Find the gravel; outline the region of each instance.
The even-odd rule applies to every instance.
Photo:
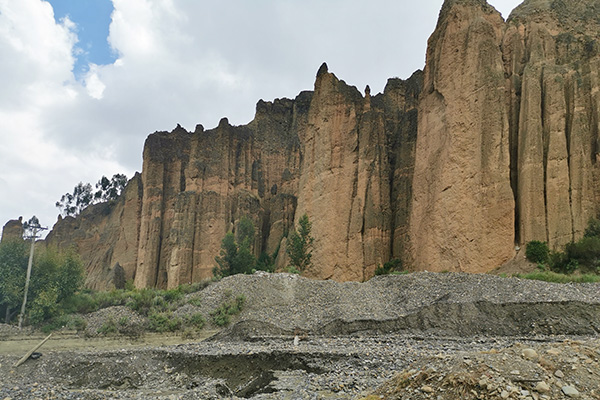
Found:
[[[13,368],[19,354],[0,356],[0,399],[208,399],[231,398],[276,399],[358,399],[371,395],[388,399],[520,398],[527,399],[563,398],[564,387],[574,388],[584,398],[600,398],[600,340],[600,284],[557,284],[483,275],[424,273],[377,277],[365,283],[342,283],[310,280],[296,275],[259,273],[226,278],[186,298],[198,297],[193,305],[185,304],[175,311],[179,316],[201,312],[210,320],[210,313],[224,303],[243,295],[246,299],[244,308],[229,327],[206,341],[171,346],[101,351],[45,351],[42,357]],[[139,317],[124,306],[101,311],[87,317],[88,329],[95,330],[108,318],[135,320]]]

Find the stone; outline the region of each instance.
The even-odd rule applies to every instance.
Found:
[[[524,349],[522,352],[522,356],[526,359],[530,360],[534,360],[538,359],[538,355],[536,351],[532,349]]]
[[[540,393],[546,393],[550,391],[550,386],[546,383],[542,381],[536,385],[535,390],[536,391]]]
[[[579,398],[580,396],[580,394],[578,390],[572,386],[563,386],[561,390],[567,396],[573,398]]]
[[[555,376],[560,379],[563,379],[565,375],[564,374],[560,369],[558,369],[554,372],[554,376]]]
[[[421,390],[426,393],[433,393],[434,391],[434,389],[430,386],[426,386],[428,385],[421,387]]]
[[[509,398],[510,394],[508,391],[504,390],[503,390],[500,395],[502,399],[506,399]]]

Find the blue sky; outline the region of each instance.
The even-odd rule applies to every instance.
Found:
[[[117,58],[115,52],[108,43],[109,27],[111,20],[111,14],[114,9],[113,4],[111,0],[46,0],[53,6],[55,22],[60,23],[63,18],[67,17],[77,25],[76,31],[79,41],[77,44],[76,57],[76,61],[74,65],[74,73],[78,79],[88,72],[90,63],[101,65],[112,64]]]

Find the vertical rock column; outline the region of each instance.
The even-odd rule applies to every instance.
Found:
[[[371,275],[377,264],[388,260],[391,234],[391,212],[389,202],[389,170],[385,145],[384,121],[380,112],[371,108],[370,93],[364,99],[356,88],[347,85],[328,72],[325,63],[318,72],[305,130],[299,133],[303,148],[301,175],[299,181],[297,219],[306,212],[311,219],[314,241],[313,260],[314,270],[307,272],[317,278],[361,281]]]
[[[447,0],[443,7],[437,27],[429,42],[424,87],[419,108],[419,121],[413,187],[413,200],[410,224],[411,254],[415,269],[483,272],[503,263],[514,255],[514,199],[510,184],[510,160],[508,115],[505,98],[505,81],[502,55],[500,50],[504,29],[504,22],[500,14],[484,1],[472,0]]]

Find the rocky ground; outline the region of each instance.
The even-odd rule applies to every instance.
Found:
[[[245,308],[231,326],[205,341],[170,346],[115,349],[100,351],[53,351],[51,344],[40,359],[29,360],[19,368],[12,367],[22,354],[0,351],[0,399],[207,399],[230,398],[275,399],[495,399],[554,399],[567,398],[600,399],[600,284],[575,284],[561,285],[484,275],[416,273],[403,276],[378,277],[363,284],[308,280],[295,275],[259,273],[251,276],[237,276],[224,279],[191,296],[200,297],[193,309],[187,304],[177,312],[210,312],[229,298],[241,295],[246,297]],[[11,336],[3,333],[12,328],[0,325],[0,336]],[[93,319],[109,312],[87,317]]]

